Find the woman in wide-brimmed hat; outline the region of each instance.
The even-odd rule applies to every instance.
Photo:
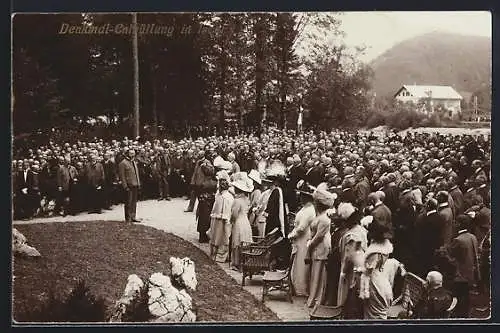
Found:
[[[316,216],[310,224],[311,238],[307,243],[307,247],[310,257],[311,265],[311,269],[309,289],[309,297],[307,301],[307,307],[313,307],[322,303],[325,294],[327,279],[326,263],[331,249],[331,240],[330,227],[331,221],[327,214],[328,209],[332,208],[336,198],[335,194],[328,192],[326,183],[320,183],[313,194],[313,199]]]
[[[248,214],[250,206],[249,194],[253,191],[253,185],[252,181],[248,176],[246,172],[240,172],[233,174],[232,184],[235,193],[231,216],[232,228],[231,234],[232,238],[231,247],[231,263],[233,269],[238,269],[240,265],[240,247],[243,242],[252,242],[252,232],[249,220],[248,219]]]
[[[297,296],[308,296],[309,290],[310,264],[305,262],[308,257],[307,241],[310,239],[310,225],[316,216],[316,212],[313,203],[312,193],[314,189],[302,180],[297,183],[297,191],[302,207],[297,213],[295,217],[295,224],[293,229],[288,236],[292,243],[292,253],[294,253],[294,258],[291,269],[291,279]]]
[[[210,255],[213,260],[223,263],[227,261],[229,250],[229,243],[231,232],[231,215],[234,199],[231,193],[228,191],[230,180],[229,174],[226,171],[222,170],[217,173],[216,177],[218,180],[218,191],[216,194],[214,203],[211,214],[210,237]]]
[[[276,265],[276,269],[286,269],[290,263],[291,245],[287,237],[288,233],[288,223],[286,223],[287,211],[285,204],[283,192],[283,182],[286,176],[286,167],[279,161],[274,161],[266,171],[266,179],[272,182],[270,189],[271,190],[267,205],[265,212],[266,213],[265,236],[277,227],[284,240],[273,247],[271,255]]]

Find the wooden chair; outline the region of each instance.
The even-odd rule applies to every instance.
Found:
[[[263,281],[262,292],[262,302],[264,302],[266,296],[269,292],[272,287],[274,289],[271,291],[283,291],[285,292],[290,303],[293,303],[293,299],[292,297],[295,293],[291,279],[291,273],[290,275],[291,268],[295,254],[291,254],[290,262],[286,270],[282,271],[265,271],[262,281]]]
[[[245,286],[245,279],[248,275],[251,279],[254,274],[264,274],[264,272],[271,269],[271,248],[283,240],[277,227],[257,243],[249,243],[243,242],[240,255],[241,270],[242,272],[242,286]]]
[[[414,308],[422,298],[425,292],[426,281],[413,273],[407,272],[404,277],[402,293],[399,297],[394,300],[388,312],[388,317],[393,319],[397,318],[403,312],[407,317],[411,317],[413,313]]]
[[[310,320],[337,320],[342,319],[342,313],[343,307],[341,306],[329,306],[317,304],[310,312]]]

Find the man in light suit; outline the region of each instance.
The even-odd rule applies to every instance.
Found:
[[[139,176],[138,167],[135,158],[135,150],[131,149],[128,152],[128,156],[120,162],[119,167],[119,176],[121,184],[126,193],[124,203],[125,221],[128,222],[141,222],[136,219],[136,207],[137,203],[138,191],[141,185]]]

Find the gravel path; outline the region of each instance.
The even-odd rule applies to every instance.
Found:
[[[181,199],[174,199],[171,201],[162,201],[150,200],[139,202],[137,209],[137,216],[141,219],[143,224],[161,230],[174,234],[190,242],[205,252],[209,253],[209,248],[208,244],[199,244],[194,214],[182,212],[186,209],[188,201]],[[294,297],[293,304],[288,302],[285,297],[277,294],[275,299],[266,300],[265,305],[278,315],[279,318],[285,321],[304,321],[309,320],[308,310],[305,305],[305,297]],[[124,219],[123,205],[119,205],[108,211],[104,211],[103,214],[82,214],[75,216],[40,218],[27,221],[13,221],[14,225],[22,224],[56,222],[69,222],[102,220],[115,221]],[[261,276],[255,276],[252,280],[246,279],[246,285],[244,289],[260,300],[262,291]],[[241,285],[241,273],[234,271],[229,268],[229,264],[219,264],[224,271]]]

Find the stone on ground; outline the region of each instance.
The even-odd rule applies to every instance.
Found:
[[[12,243],[13,253],[18,255],[30,257],[40,257],[41,255],[37,249],[27,244],[27,240],[25,236],[17,230],[18,229],[13,228],[13,234]]]
[[[127,284],[124,291],[123,296],[116,302],[114,311],[112,316],[110,322],[122,322],[123,315],[125,314],[127,308],[134,299],[139,296],[141,288],[145,285],[144,284],[141,278],[135,274],[131,274],[133,275],[129,275]]]
[[[195,271],[195,265],[193,261],[187,257],[182,259],[174,257],[170,257],[171,273],[171,277],[181,288],[185,288],[192,291],[196,291],[197,281]]]
[[[180,291],[172,285],[170,277],[166,276],[161,273],[153,273],[149,279],[149,310],[152,316],[156,317],[151,321],[156,322],[193,322],[197,319],[192,309],[192,297],[184,290]]]

